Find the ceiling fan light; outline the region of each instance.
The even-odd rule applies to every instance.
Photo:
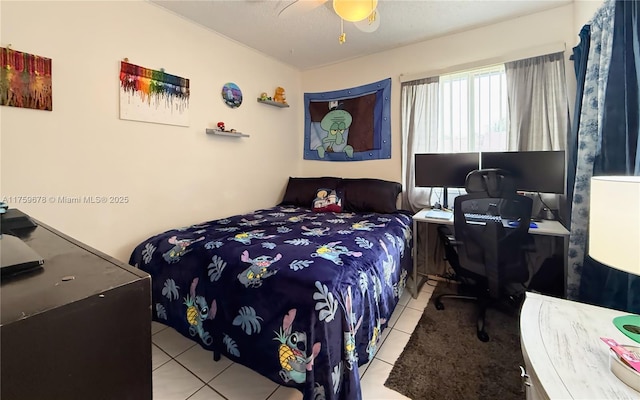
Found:
[[[375,10],[370,14],[370,16],[365,19],[360,21],[354,22],[354,25],[361,31],[366,33],[370,33],[374,32],[379,28],[380,24],[380,15],[379,11]]]
[[[333,0],[333,7],[335,12],[344,20],[352,22],[360,21],[366,19],[377,7],[378,0]]]

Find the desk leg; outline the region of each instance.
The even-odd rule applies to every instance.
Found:
[[[418,222],[415,220],[413,220],[413,246],[412,250],[413,260],[413,272],[412,276],[413,282],[413,287],[411,291],[412,297],[417,298],[422,285],[426,279],[427,274],[418,271]],[[428,223],[424,222],[427,226],[425,230],[425,238],[424,236],[425,245],[423,259],[424,263],[423,264],[424,268],[427,268],[428,264],[429,251],[428,244]]]
[[[424,270],[421,276],[419,284],[416,290],[418,294],[423,284],[428,280],[427,276],[427,272],[429,267],[429,257],[430,253],[429,248],[429,223],[425,221],[424,238],[424,243],[423,266]]]

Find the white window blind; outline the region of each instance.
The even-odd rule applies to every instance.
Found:
[[[437,148],[428,150],[432,152],[444,152],[503,151],[507,149],[507,134],[508,122],[506,77],[504,64],[490,67],[440,76],[439,97],[439,115]]]

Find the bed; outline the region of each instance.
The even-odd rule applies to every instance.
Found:
[[[301,390],[305,400],[361,399],[358,367],[373,358],[382,332],[403,291],[412,261],[411,213],[396,209],[396,199],[401,189],[398,183],[372,179],[325,178],[290,178],[282,204],[277,206],[172,230],[154,236],[140,243],[132,253],[129,263],[151,274],[152,280],[153,319],[169,326],[213,352],[215,357],[221,354],[256,371],[277,383]]]

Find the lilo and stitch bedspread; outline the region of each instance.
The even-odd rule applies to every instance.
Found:
[[[281,206],[173,230],[157,235],[138,245],[129,262],[152,276],[153,319],[172,327],[201,344],[204,348],[219,352],[280,384],[297,388],[303,392],[305,399],[361,399],[358,367],[373,358],[382,331],[404,289],[408,270],[411,265],[411,216],[404,212],[390,214],[314,213],[309,209]]]

